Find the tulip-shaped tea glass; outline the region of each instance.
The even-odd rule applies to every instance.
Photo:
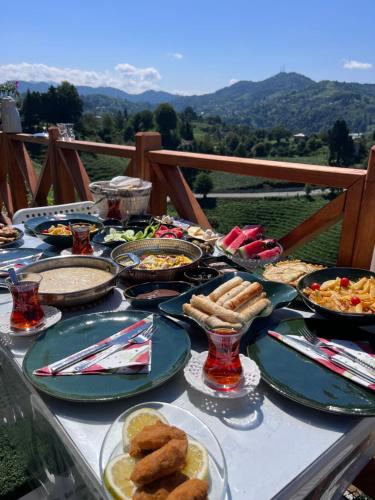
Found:
[[[122,219],[121,208],[121,199],[115,196],[111,196],[107,198],[107,203],[108,209],[106,218],[109,219],[117,219],[121,220]]]
[[[213,389],[221,391],[230,391],[236,388],[242,380],[243,376],[243,371],[239,355],[240,345],[240,341],[244,331],[240,332],[234,330],[224,329],[219,330],[206,331],[209,345],[207,359],[203,368],[203,375],[205,383]]]
[[[72,255],[93,255],[93,249],[90,242],[90,236],[91,224],[87,223],[76,223],[74,224],[70,224],[70,228],[72,233],[73,238]]]
[[[12,295],[13,301],[13,307],[10,319],[10,324],[13,329],[23,330],[23,331],[32,329],[38,326],[43,322],[44,316],[44,312],[40,304],[39,295],[38,293],[40,282],[42,278],[39,274],[31,273],[25,273],[23,274],[17,274],[17,283],[13,283],[11,279],[7,278],[5,281]]]

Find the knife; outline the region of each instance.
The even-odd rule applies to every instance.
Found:
[[[292,343],[294,342],[304,347],[310,349],[316,353],[320,356],[334,364],[354,374],[360,378],[371,384],[375,384],[375,377],[373,377],[369,374],[365,373],[362,371],[341,361],[334,356],[336,355],[329,355],[322,349],[316,346],[312,345],[306,345],[306,343],[298,339],[288,337],[288,340]]]
[[[142,332],[149,327],[152,320],[152,314],[144,319],[142,324],[128,331],[133,325],[125,328],[112,336],[109,340],[100,342],[90,346],[80,351],[74,353],[54,363],[49,366],[52,374],[54,374],[92,355],[104,350],[118,342],[121,336],[121,341],[126,342],[137,336]]]

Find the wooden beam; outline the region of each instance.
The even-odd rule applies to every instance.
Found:
[[[1,181],[9,183],[10,190],[3,188],[2,191],[4,195],[8,194],[6,197],[8,205],[7,207],[9,216],[12,217],[15,211],[27,207],[28,205],[27,193],[23,177],[19,169],[15,158],[13,149],[11,146],[11,142],[7,134],[4,134],[2,142],[3,142],[3,152],[2,154],[4,159],[3,168],[1,175]]]
[[[375,149],[374,145],[371,149],[369,159],[367,173],[362,198],[355,239],[354,251],[353,255],[352,266],[369,269],[375,244]]]
[[[87,200],[92,201],[93,199],[89,187],[90,180],[88,176],[87,172],[79,156],[78,152],[74,150],[70,150],[58,149],[58,152],[71,178],[73,184],[76,189],[81,200]]]
[[[49,130],[50,143],[49,148],[49,162],[51,174],[54,196],[54,204],[60,204],[71,203],[75,201],[75,194],[74,187],[67,170],[56,147],[56,141],[58,140],[59,134],[57,127],[50,127]]]
[[[366,174],[363,170],[355,169],[312,165],[284,162],[230,157],[183,152],[175,151],[162,150],[158,151],[151,151],[146,154],[152,163],[158,163],[164,165],[173,165],[183,167],[189,167],[207,170],[227,172],[238,175],[244,175],[283,180],[291,182],[317,185],[340,188],[347,188]]]
[[[135,162],[132,158],[128,163],[123,174],[124,175],[134,177],[136,177],[135,169],[136,170]]]
[[[48,194],[51,188],[52,182],[51,168],[50,166],[49,155],[51,150],[52,149],[48,148],[46,156],[43,163],[42,169],[40,173],[36,189],[35,190],[32,203],[33,206],[46,206],[48,203]]]
[[[136,134],[135,138],[136,148],[135,159],[137,176],[144,180],[151,180],[151,165],[146,154],[147,151],[158,149],[161,149],[162,145],[161,140],[161,134],[154,132],[141,132]]]
[[[56,143],[57,147],[64,149],[74,150],[106,155],[127,158],[134,158],[136,148],[133,146],[117,145],[111,144],[99,143],[87,141],[65,141],[57,140]]]
[[[33,164],[24,144],[25,143],[13,141],[9,141],[10,147],[11,149],[19,169],[23,176],[29,188],[32,195],[33,195],[36,189],[38,181],[37,175],[34,168]]]
[[[287,255],[313,238],[318,234],[322,232],[339,221],[343,214],[345,203],[346,193],[341,193],[332,201],[327,204],[279,240],[284,249],[284,255]]]
[[[15,141],[27,143],[31,143],[44,145],[48,145],[49,141],[49,137],[42,137],[36,136],[29,134],[24,133],[21,133],[17,134],[7,134],[12,141]]]
[[[341,266],[351,266],[352,264],[354,249],[356,234],[356,230],[358,223],[359,216],[362,196],[365,182],[365,178],[362,178],[347,189],[344,210],[342,227],[340,241],[339,252],[337,264]]]
[[[142,132],[136,134],[135,138],[136,142],[136,153],[132,170],[133,175],[152,182],[152,188],[149,206],[149,212],[154,215],[161,215],[166,213],[167,199],[167,194],[165,186],[155,171],[148,159],[147,151],[159,149],[162,147],[161,136],[159,133],[151,132]]]
[[[171,200],[179,215],[183,218],[197,223],[204,228],[212,228],[204,212],[195,197],[182,173],[179,168],[169,166],[154,164],[153,169],[159,179],[160,183],[164,185]]]

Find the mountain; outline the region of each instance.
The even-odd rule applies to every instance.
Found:
[[[247,124],[259,128],[270,128],[278,124],[282,124],[292,131],[310,133],[331,127],[336,119],[345,119],[351,131],[360,132],[375,129],[375,84],[350,83],[324,80],[316,82],[300,74],[283,72],[259,82],[242,81],[208,94],[189,96],[179,96],[166,92],[150,90],[139,94],[132,94],[110,87],[94,88],[80,85],[77,88],[84,101],[85,109],[89,111],[112,111],[126,107],[130,113],[144,109],[153,109],[162,102],[170,102],[178,112],[189,106],[193,107],[196,112],[207,116],[216,114],[229,123]],[[31,90],[46,91],[51,83],[45,82],[21,82],[20,87],[22,93],[27,87]]]

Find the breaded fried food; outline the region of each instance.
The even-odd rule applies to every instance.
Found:
[[[179,485],[176,489],[171,492],[167,498],[167,500],[208,500],[208,482],[203,480],[197,479],[191,479]]]
[[[178,486],[189,479],[182,472],[175,472],[175,473],[148,484],[137,490],[133,496],[133,500],[165,500],[172,491]]]
[[[186,439],[182,440],[173,439],[159,449],[153,452],[137,462],[131,474],[130,479],[138,486],[143,486],[182,469],[184,467],[187,453],[188,443]]]
[[[140,432],[131,440],[129,454],[134,457],[141,456],[143,451],[153,451],[159,449],[173,439],[177,439],[186,440],[187,438],[186,433],[176,427],[165,424],[161,422],[157,422],[156,424],[145,426],[143,430]]]

